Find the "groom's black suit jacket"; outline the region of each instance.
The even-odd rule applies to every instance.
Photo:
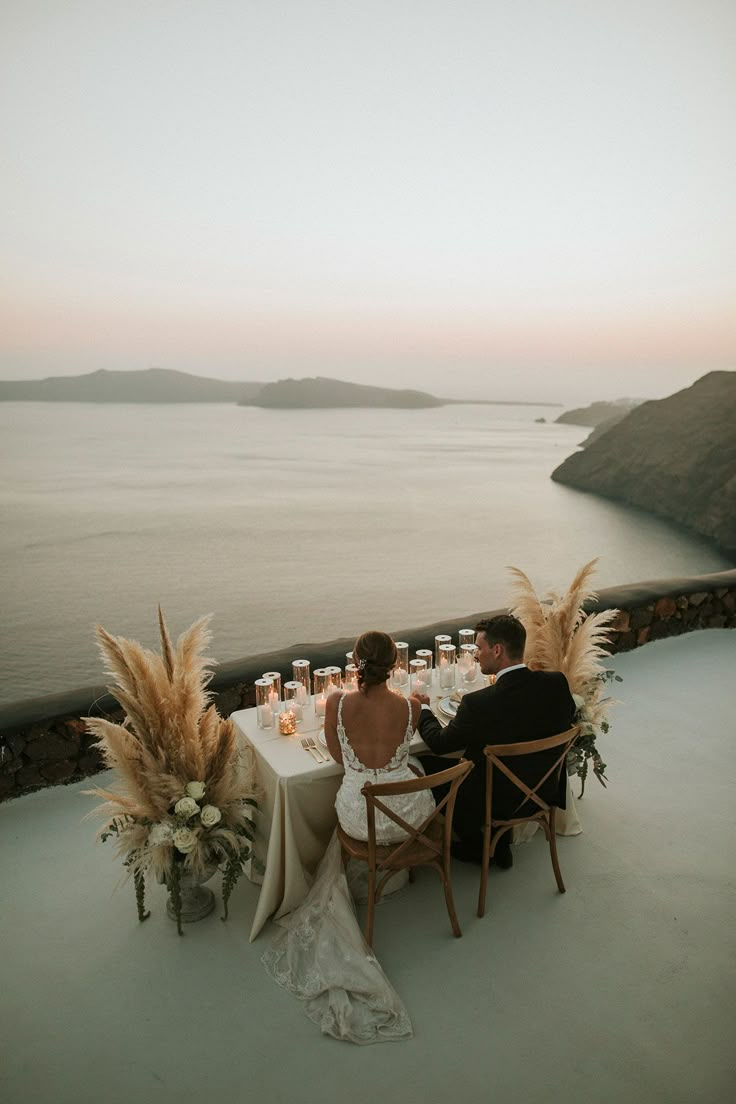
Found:
[[[458,790],[453,826],[462,838],[476,841],[484,819],[486,761],[483,750],[486,745],[532,741],[561,733],[571,727],[576,709],[565,676],[558,672],[532,671],[525,667],[503,673],[494,685],[465,695],[460,702],[456,716],[444,729],[430,710],[422,709],[418,724],[420,735],[432,752],[441,755],[460,750],[476,765]],[[492,816],[500,820],[531,813],[531,803],[527,802],[519,809],[522,792],[499,771],[494,771]],[[531,787],[559,755],[559,748],[550,752],[508,759],[509,768]],[[538,792],[544,801],[565,808],[566,774],[563,767],[558,785],[551,777]]]

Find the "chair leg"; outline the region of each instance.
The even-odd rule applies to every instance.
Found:
[[[549,840],[550,850],[553,868],[559,892],[562,893],[566,892],[565,886],[561,874],[558,859],[556,841],[556,830],[555,819],[556,809],[553,805],[550,810],[549,823]]]
[[[491,833],[492,829],[490,824],[484,825],[482,860],[481,865],[481,875],[477,913],[478,917],[483,917],[485,912],[486,897],[489,863],[490,865],[490,853]]]
[[[369,947],[372,947],[375,906],[375,869],[369,865],[368,874],[368,893],[367,912],[365,934],[365,940]]]
[[[462,932],[460,928],[456,912],[449,873],[449,871],[446,871],[441,874],[445,896],[447,908],[454,936],[458,938],[462,936]]]

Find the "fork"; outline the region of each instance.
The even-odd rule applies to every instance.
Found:
[[[308,736],[307,739],[309,744],[312,749],[316,750],[318,754],[324,762],[330,762],[330,756],[315,740],[313,736]]]
[[[314,743],[310,738],[304,737],[301,741],[302,746],[306,751],[310,752],[318,763],[322,763],[323,761]]]

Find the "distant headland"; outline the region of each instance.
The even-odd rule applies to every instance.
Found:
[[[143,370],[117,371],[98,370],[88,374],[26,381],[0,381],[0,401],[82,402],[101,403],[227,403],[273,409],[358,407],[420,409],[457,404],[545,406],[550,407],[562,405],[558,403],[528,401],[440,398],[422,391],[376,387],[323,377],[296,379],[289,378],[269,383],[249,381],[234,382],[196,376],[171,369],[151,368]]]

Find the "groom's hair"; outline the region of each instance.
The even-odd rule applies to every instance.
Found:
[[[521,621],[510,615],[499,615],[494,617],[481,620],[475,627],[475,632],[484,634],[489,645],[499,643],[504,646],[509,658],[521,662],[523,658],[526,640],[526,631]]]

